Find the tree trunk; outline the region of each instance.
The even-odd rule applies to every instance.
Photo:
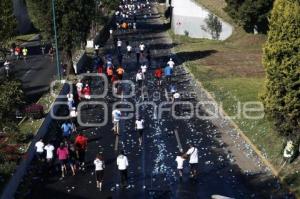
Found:
[[[69,49],[68,51],[65,51],[64,54],[64,63],[65,63],[67,67],[66,68],[66,74],[67,78],[70,74],[75,74],[74,68],[73,68],[72,53]]]

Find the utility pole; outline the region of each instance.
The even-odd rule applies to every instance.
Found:
[[[56,63],[57,73],[57,77],[60,81],[61,79],[61,74],[60,70],[59,55],[58,46],[57,31],[56,22],[55,5],[55,0],[52,0],[52,10],[53,20],[54,36],[55,43],[56,59]]]

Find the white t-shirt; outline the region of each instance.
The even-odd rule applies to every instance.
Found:
[[[139,47],[141,51],[144,51],[145,47],[145,45],[144,44],[140,44]]]
[[[77,111],[74,109],[73,108],[70,112],[70,117],[75,118],[73,117],[77,117]]]
[[[123,155],[119,155],[117,158],[117,165],[119,170],[126,170],[128,166],[128,161],[127,157]]]
[[[55,149],[53,145],[49,144],[44,147],[44,148],[46,151],[46,158],[48,159],[52,159],[53,157],[53,153],[54,149]]]
[[[67,94],[67,97],[69,102],[73,101],[74,97],[73,98],[73,94],[69,94],[71,93]]]
[[[132,48],[129,44],[127,47],[127,51],[130,52],[132,51]]]
[[[174,69],[173,68],[175,64],[172,60],[168,61],[167,63],[170,67],[170,68]]]
[[[122,46],[122,41],[118,40],[117,42],[117,46],[120,47]]]
[[[198,163],[198,152],[197,148],[193,147],[192,147],[187,151],[187,155],[190,155],[190,158],[189,163],[192,164]]]
[[[113,118],[115,122],[121,121],[120,120],[121,114],[121,111],[117,109],[116,109],[112,111]]]
[[[136,76],[136,81],[141,80],[143,80],[143,76],[142,73],[137,73]]]
[[[94,160],[95,170],[98,171],[104,170],[105,164],[104,166],[104,162],[99,159],[96,159]]]
[[[147,65],[142,65],[141,67],[142,73],[146,73],[147,69]]]
[[[35,145],[36,149],[36,152],[40,153],[44,152],[44,143],[42,141],[38,141],[38,143],[37,141]]]
[[[83,83],[82,82],[78,82],[76,85],[78,91],[81,91],[83,87]]]
[[[136,120],[135,124],[136,122],[136,128],[139,129],[144,129],[144,120]]]
[[[183,164],[185,160],[185,159],[180,156],[177,156],[175,160],[177,163],[177,169],[183,169]]]
[[[173,96],[175,100],[176,99],[179,99],[180,98],[180,94],[176,92]]]

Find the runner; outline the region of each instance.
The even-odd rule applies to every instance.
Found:
[[[167,65],[164,70],[164,74],[166,79],[167,84],[168,83],[172,82],[171,81],[172,70],[170,66],[168,65]]]
[[[119,66],[116,72],[117,72],[118,78],[118,80],[122,80],[123,79],[123,75],[125,71],[124,70],[122,67],[123,66]]]
[[[40,139],[40,140],[36,142],[35,146],[36,150],[36,154],[39,161],[43,161],[44,159],[44,144],[42,139]]]
[[[118,54],[122,53],[121,52],[122,44],[122,42],[119,37],[117,41],[117,46]]]
[[[136,58],[137,66],[139,64],[140,60],[140,56],[141,54],[140,49],[137,45],[135,48]]]
[[[129,165],[128,163],[128,159],[125,155],[124,151],[122,150],[118,156],[117,159],[117,163],[118,169],[120,173],[121,179],[121,185],[124,189],[127,185],[128,179],[128,174],[127,169]]]
[[[86,84],[82,91],[82,96],[83,94],[84,99],[89,100],[91,99],[91,90],[88,84]]]
[[[21,53],[21,49],[18,45],[15,49],[15,54],[18,61],[20,58]]]
[[[69,93],[67,95],[67,101],[69,109],[69,110],[73,110],[71,109],[75,106],[74,97],[71,91],[69,91]]]
[[[103,65],[98,65],[97,69],[97,73],[100,74],[104,73],[103,72]]]
[[[174,102],[179,101],[180,97],[180,93],[176,91],[172,96],[172,102]]]
[[[113,67],[109,66],[111,67],[107,67],[107,76],[109,81],[112,82],[113,72],[114,74],[113,69]]]
[[[54,156],[53,151],[55,150],[54,146],[50,143],[46,143],[48,144],[44,147],[44,149],[46,152],[46,159],[47,163],[51,166],[53,161]]]
[[[195,178],[197,174],[197,170],[198,158],[198,149],[191,143],[190,142],[189,147],[190,147],[188,151],[186,153],[187,156],[189,156],[190,172],[191,176],[189,177],[194,178]]]
[[[67,168],[66,168],[69,152],[67,147],[65,147],[64,143],[61,143],[59,147],[56,152],[57,156],[61,166],[61,179],[63,179],[64,178],[67,171]]]
[[[63,132],[63,137],[67,140],[69,140],[72,134],[73,130],[73,128],[70,122],[66,121],[62,124],[61,128]]]
[[[183,165],[185,160],[184,155],[183,153],[179,153],[175,160],[177,163],[177,168],[179,176],[180,183],[182,181],[183,173]]]
[[[102,191],[102,186],[104,174],[105,163],[104,162],[103,156],[98,154],[95,159],[94,161],[95,169],[96,180],[97,188],[99,188],[100,191]]]
[[[54,59],[54,55],[55,51],[53,47],[50,48],[48,53],[51,59],[52,62]]]
[[[4,65],[5,70],[6,72],[6,76],[9,77],[10,63],[8,60],[6,60],[3,65]]]
[[[174,69],[175,64],[172,58],[171,57],[167,63],[167,65],[169,65],[171,69],[172,74]]]
[[[140,51],[142,56],[144,55],[145,45],[142,41],[139,46]]]
[[[68,151],[69,149],[69,164],[71,168],[73,176],[77,175],[76,174],[76,172],[78,160],[75,147],[74,148],[74,144],[69,144]]]
[[[28,50],[25,46],[22,51],[23,56],[24,60],[25,61],[26,61],[28,54]]]
[[[171,84],[170,87],[170,92],[173,96],[175,93],[176,91],[177,93],[177,89],[175,85],[173,84]]]
[[[141,65],[141,69],[143,76],[144,81],[146,78],[147,67],[146,63],[145,63]]]
[[[110,35],[110,39],[111,38],[113,37],[113,29],[111,27],[109,31]]]
[[[78,98],[79,102],[81,99],[83,86],[83,82],[82,84],[81,80],[78,80],[78,82],[76,84]]]
[[[76,107],[73,107],[70,111],[69,116],[73,124],[74,123],[76,126],[77,124],[77,118],[78,112],[76,111]]]
[[[140,147],[142,145],[142,141],[144,128],[144,120],[139,117],[137,117],[137,119],[135,123],[135,128],[139,136],[139,143]]]
[[[121,118],[121,112],[118,108],[117,106],[116,109],[115,108],[112,112],[113,128],[113,132],[116,133],[114,134],[118,136],[119,134],[119,122]]]
[[[87,137],[82,134],[84,133],[79,133],[75,139],[75,145],[79,161],[79,169],[81,170],[85,170],[84,165],[85,167],[85,156],[87,148],[87,143],[88,139]]]
[[[137,28],[136,22],[133,22],[133,30],[136,30]]]
[[[98,56],[99,54],[99,46],[100,48],[99,44],[96,44],[94,47],[95,55]]]
[[[128,43],[126,49],[127,47],[127,56],[130,57],[131,55],[132,50],[132,46]]]
[[[138,87],[141,88],[142,88],[143,82],[143,74],[141,70],[140,69],[136,75],[136,82],[138,83]]]
[[[161,78],[163,74],[163,71],[161,67],[158,67],[155,71],[154,75],[156,79],[156,81],[158,86],[161,86]]]

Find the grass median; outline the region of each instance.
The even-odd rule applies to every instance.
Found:
[[[237,115],[238,101],[243,105],[245,102],[261,101],[260,97],[263,92],[265,79],[265,73],[262,64],[262,47],[266,39],[266,35],[255,35],[246,33],[238,26],[234,24],[234,31],[232,36],[225,41],[215,41],[204,39],[194,39],[183,36],[174,35],[171,31],[169,32],[175,44],[175,50],[177,54],[184,62],[186,66],[194,76],[198,80],[202,83],[203,87],[211,93],[219,104],[223,106],[224,111],[230,116]],[[282,158],[282,154],[286,139],[280,136],[277,132],[272,122],[266,116],[262,119],[247,119],[243,117],[237,117],[232,119],[251,141],[274,166],[279,169]],[[300,163],[297,158],[293,163],[288,165],[280,172],[280,176],[299,197],[300,195],[300,176],[298,170]],[[226,4],[224,0],[195,0],[199,3],[233,25],[233,20],[222,10]]]

